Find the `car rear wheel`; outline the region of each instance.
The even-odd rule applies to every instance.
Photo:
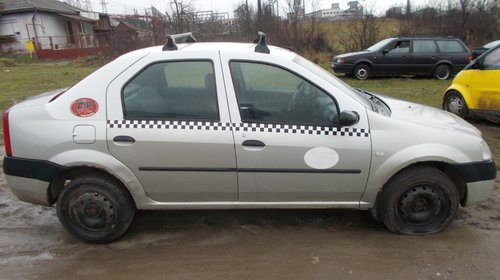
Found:
[[[460,197],[457,189],[449,177],[438,169],[431,167],[421,166],[405,170],[393,177],[385,187],[381,195],[380,208],[380,212],[382,220],[388,229],[393,232],[403,234],[430,234],[439,232],[445,229],[453,220],[456,215],[459,204]]]
[[[449,65],[443,64],[439,64],[434,70],[433,74],[434,78],[441,80],[445,80],[449,78],[451,75],[451,68]]]
[[[354,68],[353,72],[353,76],[357,79],[360,80],[364,80],[368,79],[371,73],[371,69],[369,65],[365,64],[359,64]]]
[[[467,118],[469,113],[467,105],[465,101],[460,93],[456,91],[451,91],[446,95],[444,103],[444,109],[447,111],[457,115],[464,119],[466,119]]]
[[[59,220],[66,230],[76,237],[90,243],[105,243],[110,242],[118,238],[125,233],[133,219],[135,212],[135,206],[129,193],[115,179],[99,174],[89,174],[70,181],[62,191],[58,198],[57,205],[57,213]]]

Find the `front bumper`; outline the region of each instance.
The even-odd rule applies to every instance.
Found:
[[[340,64],[335,62],[331,62],[331,68],[332,68],[334,72],[339,73],[349,74],[352,73],[355,66],[351,64]]]
[[[463,207],[470,206],[486,200],[490,197],[495,181],[497,173],[495,162],[491,159],[490,161],[478,162],[463,164],[458,164],[454,165],[461,173],[466,183],[465,197],[462,202]]]

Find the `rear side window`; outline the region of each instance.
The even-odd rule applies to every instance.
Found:
[[[439,48],[440,52],[453,53],[461,53],[466,52],[466,51],[462,45],[458,41],[452,40],[437,40],[436,42]]]
[[[433,53],[437,52],[437,48],[435,42],[432,40],[417,40],[413,41],[413,53]]]
[[[174,62],[163,62],[150,65],[144,69],[125,85],[122,92],[124,117],[128,119],[159,119],[202,120],[219,120],[217,101],[217,97],[214,74],[214,68],[211,61],[178,61]]]

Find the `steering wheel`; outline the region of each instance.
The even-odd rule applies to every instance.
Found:
[[[304,95],[306,84],[304,81],[301,81],[296,88],[288,104],[288,108],[287,109],[289,112],[292,111],[299,102],[299,98],[301,101],[304,97]]]
[[[330,124],[338,124],[338,115],[335,102],[332,101],[320,106],[318,110],[321,118],[326,121]]]

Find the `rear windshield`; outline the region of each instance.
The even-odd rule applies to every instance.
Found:
[[[452,40],[436,40],[436,42],[439,48],[440,52],[455,53],[462,53],[467,52],[464,48],[462,44],[460,42]]]

